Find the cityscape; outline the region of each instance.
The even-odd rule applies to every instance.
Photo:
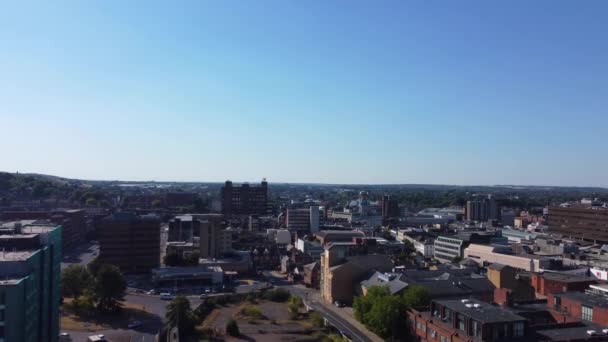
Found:
[[[249,183],[185,183],[90,181],[35,174],[0,173],[0,222],[2,251],[0,297],[4,304],[4,341],[151,341],[252,339],[256,340],[365,341],[399,340],[444,341],[479,340],[490,341],[513,340],[561,341],[606,339],[608,292],[608,188],[482,186],[279,184],[265,179]]]
[[[533,1],[365,1],[355,0],[173,1],[133,0],[41,1],[0,2],[0,342],[459,342],[608,341],[608,160],[607,155],[608,109],[608,1],[537,0]]]

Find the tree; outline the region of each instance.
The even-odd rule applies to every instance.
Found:
[[[151,202],[151,206],[154,208],[159,208],[161,204],[161,201],[159,199],[155,199]]]
[[[290,299],[290,294],[287,290],[279,288],[277,289],[266,292],[266,296],[265,294],[266,299],[276,302],[284,302]]]
[[[100,257],[95,257],[87,266],[87,268],[92,276],[95,277],[96,277],[98,272],[100,268],[103,264],[99,258]]]
[[[120,309],[120,303],[124,298],[126,290],[126,282],[123,275],[116,266],[104,264],[100,266],[95,279],[95,285],[93,289],[93,297],[97,302],[98,309],[103,312],[114,312]]]
[[[302,306],[302,302],[301,298],[292,296],[289,300],[288,309],[290,317],[290,319],[294,320],[298,319],[300,307]]]
[[[85,204],[86,202],[86,206],[97,206],[98,204],[98,203],[97,199],[93,198],[94,197],[89,197],[88,199],[87,197]]]
[[[361,322],[372,331],[385,339],[390,338],[405,339],[408,333],[407,326],[404,322],[407,318],[406,313],[406,306],[403,299],[399,296],[391,295],[387,286],[373,286],[368,290],[367,295],[355,298],[353,307],[355,314],[355,318]]]
[[[76,299],[82,295],[86,289],[90,288],[93,282],[93,278],[91,274],[87,268],[81,265],[75,264],[67,267],[62,273],[62,279],[61,283],[62,287],[62,292],[63,296],[76,298]]]
[[[420,307],[424,307],[429,305],[431,300],[431,296],[429,290],[423,286],[417,285],[411,285],[404,291],[403,296],[404,304],[409,307],[415,308]]]
[[[311,313],[310,312],[309,319],[314,326],[320,328],[324,327],[324,319],[322,315],[318,312],[315,311]]]
[[[240,333],[239,328],[237,322],[233,319],[231,319],[227,322],[226,327],[226,333],[227,333],[231,336],[236,337],[240,336]]]
[[[190,254],[185,258],[184,259],[184,265],[191,266],[196,266],[199,264],[200,254],[201,253],[195,252],[194,252]]]
[[[166,318],[170,326],[177,326],[181,336],[187,336],[191,334],[194,330],[196,325],[196,317],[194,313],[191,308],[189,300],[183,296],[178,296],[169,303],[167,307]]]
[[[180,255],[176,253],[169,253],[164,256],[163,261],[166,266],[181,266],[184,264],[184,260],[181,255]]]

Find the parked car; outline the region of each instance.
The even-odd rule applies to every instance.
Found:
[[[63,332],[64,333],[60,333],[59,336],[58,341],[61,342],[72,342],[72,339],[69,333]]]
[[[101,334],[97,334],[99,335],[92,335],[88,337],[88,341],[91,342],[103,342],[108,341],[105,338],[105,336]]]
[[[161,300],[173,300],[175,296],[170,293],[161,293],[160,296]]]
[[[133,329],[139,327],[143,324],[141,321],[134,321],[130,323],[129,322],[128,327],[129,329]]]
[[[339,308],[345,307],[345,304],[339,301],[335,301],[334,304],[337,307],[341,307]]]
[[[146,292],[148,295],[154,295],[158,294],[158,291],[153,289],[150,290]]]
[[[199,295],[199,299],[205,299],[207,296],[207,294],[203,293]]]

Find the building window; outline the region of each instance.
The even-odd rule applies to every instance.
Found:
[[[554,299],[554,307],[559,309],[561,305],[561,297],[555,296]]]
[[[513,336],[516,337],[520,337],[524,336],[524,323],[522,322],[515,322],[513,326]]]
[[[471,335],[475,337],[477,337],[481,335],[481,329],[480,324],[476,321],[472,320],[471,323]]]
[[[591,321],[593,320],[593,309],[592,307],[584,306],[583,304],[582,309],[582,320]]]

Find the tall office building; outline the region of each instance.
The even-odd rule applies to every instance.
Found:
[[[384,195],[382,198],[382,203],[381,201],[382,209],[382,218],[385,219],[397,217],[401,216],[400,215],[399,204],[397,200],[388,195]]]
[[[220,258],[232,250],[232,235],[230,231],[223,229],[222,219],[223,219],[222,215],[205,215],[206,220],[202,220],[200,226],[200,258],[208,259],[209,258]]]
[[[311,206],[310,208],[298,209],[293,208],[287,209],[286,218],[286,222],[287,228],[291,231],[301,232],[305,233],[310,232],[315,233],[319,231],[320,225],[320,214],[318,206]]]
[[[247,183],[245,183],[240,186],[234,186],[231,181],[226,181],[221,190],[222,214],[227,216],[238,215],[266,215],[268,210],[268,184],[264,179],[259,186],[252,186]]]
[[[62,247],[62,227],[47,221],[23,220],[0,224],[0,341],[25,341],[32,342],[45,341],[54,342],[58,340],[59,328],[60,279],[61,273]]]
[[[476,199],[471,201],[467,201],[465,209],[466,213],[465,214],[467,221],[477,221],[500,220],[500,213],[499,208],[496,202],[490,194],[488,197],[484,199]]]
[[[125,212],[119,212],[107,217],[103,219],[98,230],[98,239],[100,247],[100,258],[102,262],[114,265],[120,268],[123,273],[147,273],[152,269],[160,266],[160,221],[158,217],[154,215],[145,215],[139,216],[133,213]]]

